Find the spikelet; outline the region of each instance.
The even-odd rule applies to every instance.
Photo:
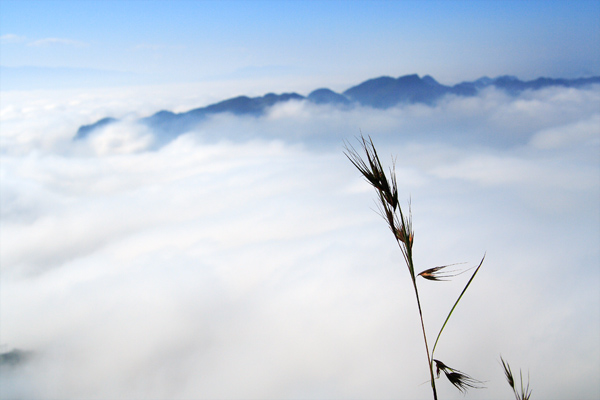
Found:
[[[442,270],[450,266],[457,265],[456,263],[447,265],[430,268],[419,273],[418,275],[426,279],[434,281],[444,281],[449,280],[446,278],[451,278],[459,275],[469,270],[468,269],[457,273],[452,273],[456,270],[450,271],[444,271]]]
[[[436,366],[436,374],[439,379],[440,372],[444,372],[445,375],[450,382],[459,390],[463,393],[466,393],[467,390],[473,388],[483,388],[481,380],[479,381],[460,371],[452,368],[448,366],[442,362],[438,360],[434,359]]]
[[[520,371],[520,380],[521,382],[520,393],[515,386],[515,381],[509,364],[503,360],[501,356],[501,360],[507,381],[512,389],[516,400],[530,400],[532,392],[529,387],[529,376],[528,381],[526,386],[523,385],[522,371]]]

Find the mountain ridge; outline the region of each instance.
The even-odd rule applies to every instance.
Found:
[[[259,117],[276,104],[293,100],[310,102],[315,104],[342,107],[364,106],[379,109],[387,109],[398,105],[419,103],[433,106],[438,100],[448,95],[463,96],[472,96],[489,87],[494,87],[515,96],[526,90],[538,90],[550,86],[573,87],[581,87],[593,84],[600,84],[600,76],[572,79],[540,77],[534,80],[522,81],[513,76],[504,75],[494,78],[482,77],[474,81],[466,81],[450,86],[441,84],[428,74],[421,78],[417,73],[398,77],[383,76],[367,80],[340,93],[327,88],[319,88],[304,96],[294,92],[281,94],[269,93],[257,97],[239,96],[180,113],[162,110],[150,116],[137,120],[156,131],[162,138],[162,142],[167,142],[188,131],[212,115],[226,113]],[[80,126],[73,140],[83,140],[97,130],[120,120],[112,117],[106,117],[91,124]]]

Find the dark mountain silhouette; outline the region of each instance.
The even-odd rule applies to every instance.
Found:
[[[163,139],[173,138],[189,130],[202,121],[208,116],[220,113],[230,113],[236,115],[242,115],[259,116],[264,114],[268,108],[278,103],[293,100],[301,100],[306,98],[296,93],[285,93],[280,95],[269,93],[264,96],[251,98],[246,96],[241,96],[226,100],[206,107],[198,108],[182,113],[175,113],[165,110],[160,111],[148,117],[140,119],[140,122],[150,127],[162,135]],[[93,124],[81,126],[78,131],[74,139],[83,139],[97,129],[118,121],[117,119],[108,117],[100,120]]]
[[[110,117],[106,117],[92,124],[88,125],[84,125],[79,128],[75,137],[75,139],[82,139],[86,137],[90,134],[97,129],[118,121],[117,119]]]
[[[522,81],[515,77],[511,76],[502,76],[493,80],[493,85],[498,88],[506,91],[512,94],[517,94],[525,90],[537,90],[552,86],[571,87],[576,88],[595,83],[600,83],[600,77],[572,79],[556,79],[541,77],[531,81]]]
[[[386,76],[368,80],[347,90],[340,94],[326,88],[317,89],[305,97],[296,93],[287,93],[279,94],[269,93],[261,97],[240,96],[207,106],[180,113],[164,110],[138,120],[155,131],[160,143],[163,144],[190,130],[210,116],[221,113],[259,117],[276,104],[293,100],[299,101],[303,100],[320,105],[324,104],[339,107],[351,107],[355,105],[384,109],[404,104],[412,104],[419,103],[432,105],[445,96],[449,95],[462,96],[473,96],[488,87],[494,87],[514,95],[526,90],[537,90],[551,86],[572,87],[581,87],[592,84],[600,84],[600,77],[569,79],[540,78],[530,81],[522,81],[512,76],[501,76],[493,79],[484,77],[472,82],[462,82],[453,86],[442,85],[429,75],[421,77],[415,74],[394,78]],[[80,126],[74,139],[84,139],[98,129],[118,121],[114,118],[108,117],[89,125]]]
[[[383,109],[404,103],[410,104],[415,103],[433,104],[440,98],[448,94],[469,95],[475,95],[477,91],[468,87],[461,86],[461,84],[451,87],[439,84],[436,80],[429,76],[421,78],[415,74],[400,77],[396,79],[389,77],[382,77],[369,80],[347,90],[343,94],[350,99],[364,106],[369,106]]]
[[[263,96],[251,98],[246,96],[240,96],[201,108],[194,109],[183,113],[176,114],[169,111],[161,111],[149,117],[141,119],[140,121],[162,134],[164,139],[168,139],[173,138],[180,134],[190,130],[196,125],[204,120],[208,116],[220,113],[230,113],[236,115],[262,116],[268,108],[278,103],[293,100],[301,100],[305,97],[295,93],[286,93],[279,95],[273,93],[269,93]]]
[[[351,103],[350,99],[343,95],[326,88],[323,88],[312,91],[307,98],[310,102],[317,104],[323,104],[346,105],[350,105]]]

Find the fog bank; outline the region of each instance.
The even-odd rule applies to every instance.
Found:
[[[343,145],[362,132],[372,136],[384,161],[395,160],[403,204],[412,203],[417,270],[464,261],[469,269],[486,254],[485,263],[442,336],[435,357],[485,382],[486,389],[473,390],[466,397],[484,399],[507,398],[511,394],[498,361],[501,353],[515,370],[529,371],[535,398],[599,398],[600,354],[600,273],[600,90],[552,88],[512,97],[493,89],[473,98],[448,97],[435,106],[411,105],[383,111],[364,108],[342,110],[293,101],[275,107],[264,117],[217,116],[161,148],[151,151],[154,133],[134,121],[162,109],[182,111],[212,102],[220,93],[191,95],[182,88],[171,88],[149,100],[147,89],[83,92],[3,93],[0,177],[0,339],[3,352],[18,348],[32,353],[22,364],[1,366],[0,395],[4,398],[267,398],[272,399],[429,398],[428,374],[412,288],[402,257],[383,221],[375,212],[374,194],[343,154]],[[428,335],[433,338],[467,279],[467,273],[450,282],[420,282]],[[71,140],[78,127],[109,115],[125,121],[101,130],[82,143]],[[439,381],[440,398],[464,398],[449,382]]]

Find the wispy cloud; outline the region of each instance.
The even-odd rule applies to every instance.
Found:
[[[25,41],[27,37],[14,34],[6,34],[1,36],[0,37],[0,43],[6,44],[11,43],[20,43]]]
[[[23,43],[28,46],[35,47],[39,47],[57,45],[62,45],[80,47],[85,47],[89,45],[88,43],[72,39],[52,37],[39,39],[30,39],[25,36],[18,35],[14,34],[7,34],[0,36],[0,43],[6,44],[13,43]]]
[[[59,45],[64,45],[78,47],[85,47],[90,44],[83,42],[75,40],[62,38],[56,38],[52,37],[50,38],[45,38],[32,41],[26,44],[29,46],[40,47],[44,46]]]

